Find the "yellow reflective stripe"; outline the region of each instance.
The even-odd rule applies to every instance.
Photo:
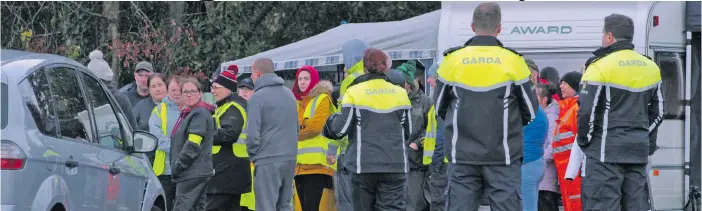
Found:
[[[162,102],[161,105],[160,117],[161,119],[161,126],[164,136],[167,136],[167,122],[168,118],[167,113],[167,109],[166,104]]]
[[[302,118],[311,119],[313,118],[316,111],[316,108],[324,101],[319,99],[321,99],[324,97],[325,97],[329,96],[323,93],[316,97],[311,101],[310,101],[306,107],[305,111]]]
[[[218,154],[221,149],[221,146],[219,145],[213,145],[212,148],[212,154]]]
[[[245,144],[242,144],[236,143],[234,144],[233,145],[233,152],[236,157],[244,158],[248,157],[247,148]]]
[[[199,135],[191,133],[189,134],[188,135],[188,140],[198,145],[200,145],[203,139],[203,137]]]
[[[574,143],[572,143],[562,146],[554,148],[553,149],[553,153],[557,153],[564,152],[571,150],[572,150],[573,144]]]
[[[155,155],[154,163],[153,166],[153,170],[156,176],[159,176],[163,174],[165,170],[165,159],[166,155],[164,151],[160,150],[156,150]]]

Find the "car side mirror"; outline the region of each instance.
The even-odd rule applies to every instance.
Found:
[[[133,134],[133,152],[140,153],[145,153],[152,152],[157,148],[158,140],[155,136],[147,132],[141,131],[134,131]]]

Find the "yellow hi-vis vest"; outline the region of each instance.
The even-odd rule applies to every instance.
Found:
[[[298,142],[297,163],[300,164],[319,164],[330,167],[334,170],[336,170],[336,164],[330,166],[327,162],[326,158],[328,147],[329,139],[328,139],[320,134],[313,138]],[[306,107],[303,115],[303,119],[311,119],[314,117],[316,109],[319,106],[323,103],[328,102],[323,98],[329,98],[330,96],[326,94],[321,94],[312,100],[311,100]],[[330,111],[334,111],[336,106],[330,104]]]
[[[220,118],[231,106],[235,106],[240,112],[243,118],[244,122],[243,127],[237,142],[233,144],[233,152],[236,157],[244,158],[248,157],[246,145],[246,140],[247,136],[245,132],[247,123],[247,119],[245,110],[242,106],[232,100],[231,102],[228,102],[217,108],[213,116],[216,122],[217,128],[221,128],[220,122]],[[221,145],[212,145],[212,154],[218,154],[221,148]]]
[[[436,107],[432,106],[428,114],[428,118],[424,141],[423,162],[424,165],[428,165],[432,163],[433,156],[436,145],[437,131],[442,128],[438,128],[436,117],[436,113],[435,108]],[[444,163],[448,163],[447,157],[444,157]]]
[[[162,175],[165,169],[166,155],[165,151],[161,150],[157,150],[156,149],[154,162],[152,167],[154,172],[156,176],[158,176]],[[161,120],[161,126],[164,136],[168,136],[167,132],[167,124],[168,120],[167,111],[167,105],[163,102],[159,104],[161,108],[159,112],[156,106],[152,111],[152,113],[155,113]]]
[[[255,201],[254,182],[254,177],[255,167],[253,163],[251,163],[251,173],[252,179],[251,188],[252,186],[251,192],[245,193],[241,195],[240,202],[240,206],[245,207],[246,207],[250,210],[255,210]]]
[[[425,133],[424,142],[423,140],[424,145],[423,158],[423,165],[427,165],[431,164],[433,155],[435,149],[436,141],[436,136],[437,126],[436,119],[435,110],[434,106],[432,106],[427,116],[428,116],[427,125]]]

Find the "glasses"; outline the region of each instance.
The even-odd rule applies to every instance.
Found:
[[[211,89],[215,89],[224,88],[223,86],[213,85],[212,84]]]
[[[183,90],[182,93],[184,95],[190,95],[195,94],[200,92],[200,90]]]

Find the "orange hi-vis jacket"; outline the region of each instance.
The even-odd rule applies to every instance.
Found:
[[[572,180],[565,180],[566,171],[568,166],[571,152],[574,144],[576,144],[575,139],[577,132],[577,113],[579,108],[578,104],[578,97],[577,96],[559,101],[560,107],[560,114],[557,122],[558,126],[554,132],[555,133],[552,145],[553,149],[553,158],[558,176],[558,181],[560,186],[564,209],[566,211],[578,211],[582,210],[581,197],[581,177],[577,176]]]

